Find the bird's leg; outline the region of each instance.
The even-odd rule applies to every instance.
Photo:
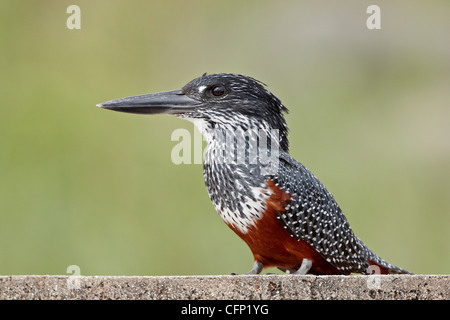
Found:
[[[304,259],[303,258],[302,263],[299,269],[292,274],[297,275],[306,275],[309,271],[310,270],[312,265],[312,261],[308,259]]]
[[[252,269],[244,275],[253,275],[260,274],[263,269],[263,264],[261,262],[257,261],[255,261]]]

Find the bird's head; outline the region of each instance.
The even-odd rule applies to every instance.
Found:
[[[108,101],[97,105],[102,108],[129,113],[146,114],[169,114],[192,121],[198,125],[203,132],[205,128],[214,128],[221,125],[225,125],[235,129],[249,129],[253,126],[278,130],[281,149],[288,151],[287,128],[283,113],[288,111],[277,97],[267,90],[264,84],[248,76],[221,73],[201,76],[191,81],[179,90],[140,95]]]

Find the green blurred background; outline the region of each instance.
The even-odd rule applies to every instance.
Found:
[[[289,126],[292,155],[314,172],[335,196],[356,234],[373,250],[387,260],[415,273],[450,273],[450,1],[260,1],[130,1],[120,0],[74,1],[48,0],[44,1],[0,0],[0,274],[65,274],[68,265],[79,265],[82,275],[174,275],[243,273],[250,269],[253,262],[250,250],[222,221],[214,210],[204,186],[201,165],[174,165],[171,161],[171,133],[179,127],[194,131],[191,123],[167,116],[150,117],[111,112],[94,107],[97,103],[125,96],[176,89],[203,73],[228,72],[250,75],[266,83],[290,110],[287,120]],[[381,6],[381,30],[366,29],[367,8],[371,3]],[[66,7],[76,3],[81,9],[81,30],[68,30]]]

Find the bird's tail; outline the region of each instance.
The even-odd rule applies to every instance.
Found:
[[[369,259],[370,268],[374,274],[412,274],[412,273],[405,270],[389,263],[384,260],[375,254],[376,253],[371,252]]]

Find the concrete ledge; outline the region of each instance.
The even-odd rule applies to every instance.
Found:
[[[0,299],[155,299],[159,300],[224,299],[232,300],[237,299],[267,300],[272,299],[350,299],[369,300],[392,299],[427,299],[431,300],[442,299],[450,299],[450,275],[412,275],[360,276],[308,276],[270,275],[259,275],[257,276],[161,276],[136,277],[122,276],[0,276]]]

